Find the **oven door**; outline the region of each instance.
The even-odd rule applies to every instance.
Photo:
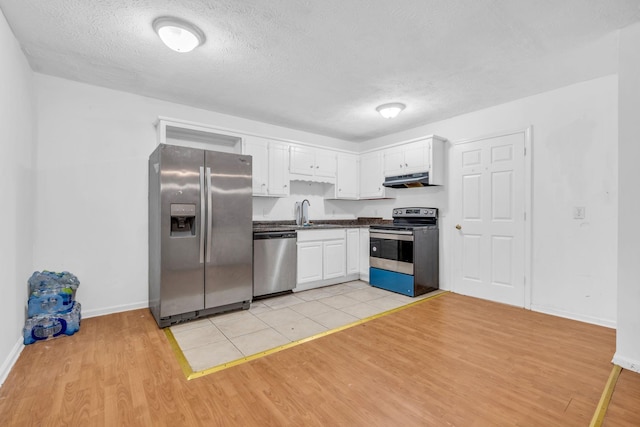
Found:
[[[371,230],[370,235],[370,267],[411,275],[414,275],[413,261],[414,243],[413,232],[404,230]]]

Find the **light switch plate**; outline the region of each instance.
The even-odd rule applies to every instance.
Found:
[[[584,219],[585,217],[585,207],[574,207],[574,211],[573,213],[574,219]]]

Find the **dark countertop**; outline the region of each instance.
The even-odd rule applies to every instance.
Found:
[[[324,220],[312,221],[308,226],[297,226],[294,220],[271,221],[253,221],[253,232],[268,231],[304,230],[321,229],[344,228],[368,228],[369,225],[391,223],[391,220],[384,220],[381,218],[375,218],[365,217],[367,218],[362,218],[346,220]]]

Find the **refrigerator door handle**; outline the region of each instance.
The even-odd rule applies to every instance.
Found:
[[[212,198],[211,181],[211,170],[209,166],[206,169],[207,193],[207,240],[206,261],[207,263],[211,262],[211,246],[212,232],[213,222],[212,224],[213,216]]]
[[[200,237],[199,248],[199,262],[202,263],[204,262],[204,241],[205,219],[205,185],[204,167],[200,167],[200,172],[199,176],[200,184],[200,228],[199,233]]]

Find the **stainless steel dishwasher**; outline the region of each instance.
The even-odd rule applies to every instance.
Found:
[[[295,231],[267,231],[263,232],[254,232],[253,294],[254,298],[291,291],[296,285],[297,253]]]

